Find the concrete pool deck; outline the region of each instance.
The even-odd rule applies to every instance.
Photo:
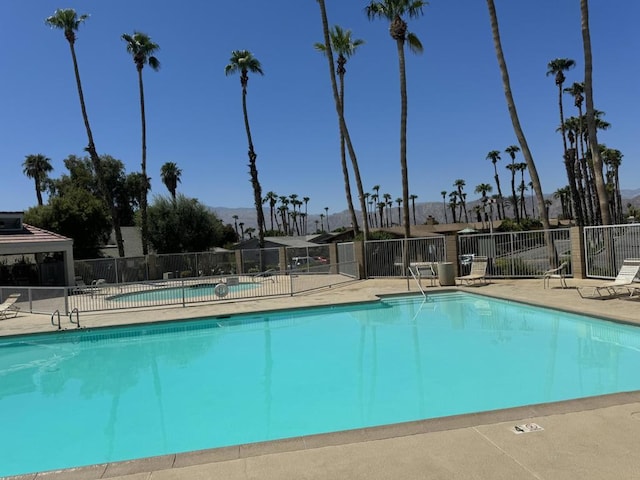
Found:
[[[640,478],[640,391],[606,396],[343,432],[210,450],[16,477],[21,479],[84,480],[103,478],[126,480],[192,480],[223,478],[227,480],[268,479],[322,479],[331,478],[358,479],[561,479]],[[407,293],[407,280],[384,280],[361,281],[293,296],[191,306],[80,314],[82,327],[96,327],[239,313],[328,304],[374,300],[380,295]],[[542,280],[493,280],[489,285],[478,287],[460,287],[461,290],[640,324],[640,299],[619,298],[606,300],[582,299],[573,287],[543,289]],[[21,313],[18,317],[0,321],[0,336],[55,331],[48,316]],[[513,426],[534,423],[543,428],[529,433],[515,434]],[[601,285],[603,281],[567,279],[570,287]],[[425,287],[426,292],[449,290],[456,287]],[[412,280],[408,288],[416,293],[416,285]]]

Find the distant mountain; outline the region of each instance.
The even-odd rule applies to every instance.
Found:
[[[243,222],[245,229],[249,227],[257,228],[255,208],[208,207],[226,224],[234,225],[234,215],[238,216],[238,223]],[[423,202],[415,204],[416,224],[425,224],[428,216],[432,216],[440,223],[451,220],[451,212],[448,206],[446,212],[447,217],[445,221],[444,206],[442,202]],[[348,209],[335,213],[329,213],[329,228],[332,230],[339,227],[350,227],[352,223]],[[634,190],[622,190],[623,206],[630,204],[640,208],[640,189]],[[320,214],[309,213],[308,224],[308,233],[313,233],[320,225],[321,219]],[[552,201],[549,212],[551,218],[557,217],[561,212],[561,206],[559,200],[553,198],[552,194],[544,197]],[[392,222],[397,225],[401,223],[396,203],[392,208]],[[537,209],[537,203],[534,207],[532,197],[528,196],[526,200],[527,211],[531,214],[533,208]],[[271,224],[268,207],[264,209],[266,229],[271,229]],[[467,209],[470,210],[480,202],[477,200],[467,203]],[[511,216],[511,208],[506,206],[507,215]],[[410,206],[410,216],[413,224],[413,212]],[[474,223],[475,219],[470,215],[469,221]],[[360,222],[360,214],[358,209],[357,215]],[[324,218],[325,226],[326,228],[326,218]],[[494,218],[498,215],[494,212]]]

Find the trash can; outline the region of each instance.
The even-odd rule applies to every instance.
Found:
[[[452,262],[442,262],[438,264],[438,276],[439,282],[441,286],[455,286],[455,278],[453,264]]]

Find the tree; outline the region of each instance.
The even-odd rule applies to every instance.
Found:
[[[464,212],[465,220],[468,224],[468,215],[466,207],[466,194],[463,193],[463,189],[466,184],[465,180],[461,179],[456,179],[453,185],[457,188],[458,197],[457,197],[460,202],[461,213]],[[460,220],[462,219],[462,215],[459,213]]]
[[[53,170],[49,158],[42,154],[34,154],[30,155],[27,155],[23,163],[23,173],[29,178],[34,180],[38,206],[42,206],[43,204],[42,194],[43,184],[46,180],[49,172]]]
[[[592,55],[589,24],[589,17],[588,0],[580,0],[581,10],[581,26],[583,41],[585,65],[584,86],[586,109],[587,130],[589,135],[589,145],[592,156],[594,180],[598,197],[600,214],[603,225],[608,225],[612,222],[610,218],[603,171],[603,164],[598,146],[597,133],[593,95],[592,66]]]
[[[550,227],[548,215],[544,206],[544,198],[542,188],[533,157],[529,148],[522,128],[520,124],[516,108],[511,89],[508,71],[501,43],[497,16],[493,0],[487,0],[487,4],[489,13],[494,46],[502,80],[507,106],[514,130],[515,134],[528,166],[530,178],[533,184],[538,205],[538,209],[541,213],[541,219],[544,229],[548,231]],[[553,250],[553,246],[549,235],[547,235],[546,242],[551,254]],[[557,260],[553,261],[554,267]]]
[[[327,232],[329,232],[331,231],[329,225],[329,216],[328,212],[329,208],[328,207],[324,207],[325,213],[326,211],[326,216]]]
[[[505,167],[510,170],[511,174],[512,205],[516,223],[519,223],[519,219],[518,202],[516,193],[515,180],[515,175],[517,170],[515,161],[516,153],[520,151],[520,148],[516,145],[511,145],[505,149],[505,153],[509,154],[511,160],[511,164]],[[506,218],[506,215],[503,216]]]
[[[121,38],[126,42],[126,49],[128,53],[132,55],[138,75],[139,99],[140,103],[142,134],[141,132],[142,147],[141,168],[142,178],[144,182],[144,193],[141,199],[141,231],[143,255],[148,255],[148,231],[147,208],[147,197],[150,186],[148,181],[146,165],[146,121],[145,112],[144,89],[142,73],[144,66],[148,64],[152,69],[157,71],[160,67],[160,62],[153,54],[159,49],[159,45],[151,41],[149,36],[140,32],[134,32],[134,35],[122,34]]]
[[[274,211],[277,203],[278,197],[276,193],[272,191],[268,191],[262,202],[269,204],[270,212],[270,226],[271,226],[270,230],[273,231],[274,229]],[[276,222],[277,224],[277,217]]]
[[[417,225],[416,220],[415,201],[418,197],[419,196],[415,194],[411,194],[410,197],[409,197],[412,203],[413,225]]]
[[[445,199],[448,191],[444,190],[440,192],[443,200],[443,209],[444,213],[445,223],[448,223],[447,216],[446,203]]]
[[[359,181],[359,169],[356,171],[357,161],[356,154],[352,144],[351,139],[344,116],[344,111],[337,84],[334,68],[334,63],[332,47],[329,28],[324,0],[317,0],[320,8],[321,17],[325,49],[325,53],[328,63],[333,96],[340,127],[340,133],[346,142],[347,150],[354,166],[354,172],[358,186],[360,204],[363,217],[363,225],[365,240],[369,235],[369,225],[366,207],[367,207],[366,201],[362,187],[361,179]]]
[[[173,162],[167,162],[162,165],[161,170],[161,180],[168,190],[173,200],[175,201],[176,197],[177,184],[181,182],[181,178],[182,170]]]
[[[87,113],[75,50],[76,32],[81,24],[88,18],[88,14],[78,15],[74,9],[57,9],[52,16],[46,18],[45,23],[52,28],[62,29],[65,37],[69,43],[78,93],[81,107],[82,114],[88,140],[88,144],[85,149],[89,154],[97,176],[100,187],[100,193],[104,201],[110,210],[113,228],[115,233],[119,256],[124,257],[124,245],[121,232],[119,218],[117,210],[103,183],[102,176],[100,159],[97,153]]]
[[[577,220],[579,225],[584,225],[584,218],[576,182],[574,161],[576,157],[568,151],[562,98],[564,81],[566,80],[564,73],[575,66],[575,61],[567,58],[556,58],[548,63],[546,76],[554,76],[556,86],[558,87],[558,103],[560,119],[560,128],[563,145],[563,157],[569,185],[571,189],[573,202]]]
[[[421,0],[389,0],[373,1],[365,9],[368,19],[381,18],[387,20],[390,24],[389,31],[392,38],[396,42],[399,64],[401,106],[400,131],[400,157],[402,184],[403,216],[403,221],[406,238],[410,237],[409,196],[407,157],[406,151],[407,135],[407,96],[404,46],[406,42],[413,53],[422,53],[423,47],[417,36],[407,30],[407,24],[403,17],[415,18],[421,16],[426,2]]]
[[[506,216],[504,210],[504,204],[502,201],[503,198],[497,168],[497,162],[501,159],[500,155],[500,151],[496,150],[492,150],[487,154],[486,159],[490,160],[494,167],[494,178],[496,183],[496,187],[498,191],[498,197],[499,201],[498,206],[498,214],[499,218],[503,218]]]
[[[156,252],[160,254],[168,253],[199,252],[205,251],[215,246],[221,246],[226,238],[223,234],[223,224],[208,208],[195,200],[178,193],[175,202],[165,197],[156,197],[152,205],[148,208],[149,232],[149,242]]]
[[[344,118],[344,103],[345,97],[344,93],[345,89],[344,78],[346,71],[345,66],[349,58],[354,55],[357,48],[365,42],[360,39],[352,39],[350,30],[344,30],[336,24],[330,32],[330,39],[332,48],[338,54],[336,72],[340,80],[339,92],[341,114]],[[354,231],[354,235],[358,235],[359,231],[357,218],[351,195],[351,191],[350,182],[346,159],[346,147],[344,133],[341,130],[340,137],[340,141],[341,163],[345,185],[345,190],[347,205],[349,210]],[[352,161],[352,165],[356,179],[359,198],[363,198],[364,193],[357,161]],[[325,43],[316,43],[314,48],[326,54],[327,50]]]
[[[257,156],[255,152],[251,134],[246,102],[247,88],[249,78],[248,73],[256,73],[263,75],[261,64],[248,50],[234,50],[231,55],[230,62],[225,68],[225,72],[226,76],[240,72],[240,78],[242,90],[242,105],[244,121],[248,144],[248,150],[250,177],[254,193],[254,200],[257,216],[259,243],[260,248],[264,248],[264,234],[265,226],[264,213],[262,207],[262,191],[258,176],[258,171],[256,165]]]

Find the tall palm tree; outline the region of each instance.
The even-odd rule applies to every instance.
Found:
[[[30,155],[27,155],[23,163],[23,173],[29,178],[34,180],[38,206],[43,206],[42,191],[42,184],[47,179],[48,173],[53,170],[49,158],[42,154],[34,154]]]
[[[343,30],[339,25],[335,25],[330,32],[330,38],[333,49],[338,56],[336,72],[339,78],[340,84],[340,107],[342,115],[344,116],[345,86],[344,81],[344,77],[346,73],[345,65],[350,57],[355,54],[357,48],[365,42],[360,39],[352,39],[351,30]],[[340,138],[341,163],[345,187],[345,191],[347,203],[355,236],[359,233],[358,221],[352,199],[349,175],[346,158],[346,146],[344,136],[341,131]],[[363,197],[364,193],[357,162],[351,162],[356,180],[359,198]],[[313,46],[318,50],[326,54],[326,45],[323,43],[317,43]]]
[[[69,43],[72,60],[81,109],[88,140],[88,144],[85,149],[89,154],[98,182],[99,189],[105,203],[110,210],[119,256],[124,258],[124,244],[121,231],[118,211],[113,201],[111,193],[107,187],[103,177],[101,161],[96,149],[88,117],[79,71],[75,49],[76,33],[82,23],[88,18],[87,14],[78,15],[74,9],[57,9],[52,16],[46,18],[45,23],[52,28],[63,30],[65,38]]]
[[[142,73],[144,66],[148,64],[153,70],[157,71],[160,67],[160,62],[153,54],[159,50],[159,45],[153,42],[147,34],[140,32],[134,32],[133,35],[126,34],[122,34],[121,37],[126,43],[126,51],[131,54],[136,67],[138,78],[139,95],[141,118],[141,138],[142,146],[141,167],[142,179],[145,182],[141,199],[140,211],[141,215],[141,231],[143,255],[148,255],[148,228],[147,205],[147,196],[150,188],[149,181],[146,171],[146,121],[145,112],[144,89]]]
[[[324,207],[324,209],[326,213],[326,217],[327,231],[330,232],[329,221],[329,215],[328,213],[329,207]]]
[[[581,26],[583,41],[585,65],[584,85],[586,109],[587,128],[589,136],[589,143],[592,156],[594,179],[599,203],[601,220],[604,225],[609,225],[611,222],[607,200],[606,189],[603,172],[603,164],[598,146],[593,95],[592,70],[593,66],[589,24],[589,17],[588,0],[580,0],[581,10]]]
[[[233,215],[232,217],[234,220],[234,227],[236,235],[237,236],[239,240],[238,224],[239,215],[238,217],[238,215]]]
[[[510,84],[508,70],[504,56],[500,37],[498,21],[494,1],[492,0],[487,0],[487,4],[489,13],[494,46],[499,67],[508,110],[510,115],[515,134],[528,166],[530,178],[533,183],[538,205],[538,209],[541,213],[541,219],[544,229],[549,231],[550,227],[548,215],[544,206],[544,200],[542,188],[533,157],[527,143],[524,133],[520,124]],[[550,237],[547,233],[546,240],[547,247],[549,248],[550,258],[555,266],[558,260],[551,257],[554,251]]]
[[[581,206],[580,198],[576,182],[575,171],[575,156],[570,154],[568,150],[564,118],[563,104],[562,97],[564,81],[566,80],[564,73],[575,66],[575,61],[567,58],[556,58],[548,63],[546,76],[554,76],[555,83],[558,88],[558,103],[560,119],[560,128],[563,145],[563,157],[568,180],[571,190],[573,203],[577,221],[579,225],[584,225],[584,219]]]
[[[308,210],[308,202],[310,201],[310,197],[303,197],[304,207],[305,205],[304,220],[304,229],[303,229],[306,236],[308,230],[307,230]]]
[[[162,165],[161,170],[161,180],[168,190],[175,203],[176,197],[177,184],[181,182],[182,170],[173,162],[167,162]]]
[[[515,183],[515,175],[516,171],[515,162],[516,153],[520,151],[520,148],[516,145],[511,145],[505,149],[505,153],[509,154],[511,160],[511,164],[506,166],[510,170],[511,174],[511,186],[513,203],[512,205],[516,223],[519,223],[519,216],[517,204],[517,199]]]
[[[387,20],[390,24],[389,31],[392,38],[396,43],[399,64],[401,107],[400,130],[400,157],[402,184],[403,219],[405,238],[410,238],[409,196],[407,157],[406,151],[407,135],[407,99],[406,76],[404,46],[406,42],[410,50],[415,53],[423,52],[423,47],[417,36],[407,30],[407,24],[403,17],[415,18],[421,16],[426,2],[422,0],[389,0],[373,1],[364,9],[369,19],[379,18]]]
[[[494,177],[496,185],[498,192],[498,197],[499,201],[498,206],[498,216],[500,219],[505,217],[504,206],[502,199],[503,198],[497,168],[497,162],[501,159],[500,155],[500,151],[496,150],[492,150],[487,154],[486,159],[491,160],[494,167]]]
[[[447,214],[446,203],[445,199],[448,191],[444,190],[440,192],[443,200],[443,209],[444,213],[445,223],[448,223]]]
[[[346,143],[347,150],[352,161],[352,165],[357,165],[357,159],[344,116],[344,111],[338,88],[334,66],[333,52],[331,43],[329,26],[327,18],[326,8],[324,0],[317,0],[320,8],[321,17],[325,50],[325,55],[328,61],[329,71],[334,101],[340,127],[340,133]],[[356,182],[360,184],[358,187],[359,193],[359,200],[363,218],[362,217],[365,241],[369,235],[369,225],[367,211],[367,204],[362,190],[361,192],[361,181],[358,180],[359,174],[359,170],[356,171],[354,166],[354,173],[356,176]]]
[[[257,156],[254,150],[254,146],[252,140],[246,104],[248,77],[249,72],[263,75],[261,64],[248,50],[234,50],[231,55],[230,62],[225,68],[225,75],[240,73],[240,77],[242,90],[242,104],[245,127],[248,143],[248,150],[250,174],[251,181],[254,193],[254,200],[257,216],[259,243],[260,248],[264,248],[264,214],[262,208],[262,199],[261,186],[259,182],[256,160]]]

